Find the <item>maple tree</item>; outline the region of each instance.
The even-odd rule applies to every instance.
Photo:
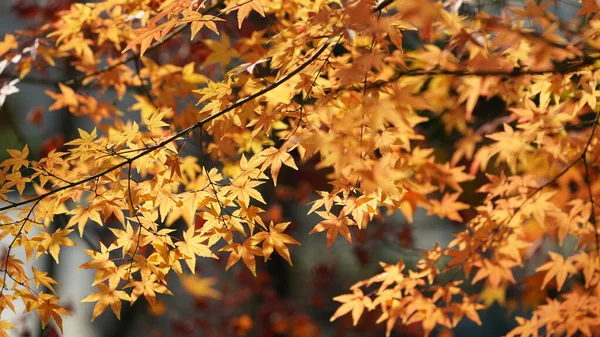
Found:
[[[195,275],[199,259],[226,259],[225,270],[243,264],[256,278],[265,263],[278,254],[291,266],[302,249],[299,231],[323,237],[323,251],[342,239],[355,246],[379,229],[400,213],[411,224],[418,210],[457,223],[451,243],[418,250],[418,261],[381,261],[381,272],[338,291],[330,321],[350,317],[353,326],[368,318],[383,326],[388,337],[397,326],[418,326],[423,335],[455,328],[464,319],[481,324],[480,312],[495,302],[506,306],[508,288],[531,298],[508,336],[600,334],[599,131],[600,25],[599,2],[583,0],[575,16],[568,21],[549,10],[555,1],[526,1],[523,6],[507,5],[499,16],[479,9],[462,13],[463,1],[322,0],[204,0],[104,0],[97,3],[66,3],[37,16],[38,26],[6,35],[0,43],[0,106],[27,81],[43,80],[48,71],[66,63],[78,73],[45,92],[54,103],[31,114],[35,125],[56,109],[87,118],[96,126],[78,130],[78,137],[50,141],[37,159],[28,146],[7,150],[7,158],[0,163],[0,237],[9,240],[1,256],[0,311],[15,311],[15,303],[23,302],[25,312],[36,311],[43,327],[53,321],[62,332],[62,317],[70,314],[57,294],[58,282],[46,272],[26,265],[46,253],[58,264],[66,247],[75,246],[77,237],[90,241],[89,260],[79,268],[94,270],[96,291],[79,301],[94,303],[91,321],[109,309],[119,318],[123,304],[131,305],[142,297],[157,311],[162,297],[172,294],[172,275],[195,296],[225,300],[216,289],[219,279]],[[320,181],[309,181],[312,192],[291,191],[318,220],[306,228],[277,216],[270,194],[282,191],[282,180],[298,182],[301,171],[308,171]],[[243,314],[235,324],[241,336],[252,328],[253,318]],[[0,336],[6,336],[13,323],[0,319]],[[100,226],[108,229],[102,236],[88,237]],[[558,252],[568,238],[577,244]],[[24,251],[25,262],[16,256],[16,250]]]

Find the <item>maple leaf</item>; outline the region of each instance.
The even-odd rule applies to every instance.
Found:
[[[295,164],[293,157],[288,153],[284,147],[282,147],[279,149],[272,147],[266,149],[261,152],[261,156],[265,157],[265,161],[262,165],[262,170],[269,166],[271,167],[271,174],[275,187],[277,184],[277,178],[282,165],[283,164],[296,170],[299,170]]]
[[[560,254],[552,252],[548,252],[552,260],[544,264],[536,269],[536,272],[547,271],[541,286],[541,289],[544,289],[551,280],[555,278],[557,282],[557,290],[560,291],[566,280],[568,276],[577,273],[577,269],[576,268],[569,259],[565,260],[565,258]]]
[[[472,113],[478,100],[481,93],[482,83],[482,77],[465,77],[461,86],[458,90],[462,93],[459,101],[464,101],[466,105],[466,119],[469,120],[471,119]]]
[[[502,286],[495,288],[489,285],[485,286],[478,296],[482,300],[484,307],[489,307],[495,303],[497,303],[503,307],[506,303],[506,287]]]
[[[1,108],[4,104],[6,100],[7,96],[17,93],[20,91],[16,86],[16,84],[20,82],[20,79],[14,79],[8,83],[4,83],[0,88],[0,106]],[[2,69],[0,65],[0,74]]]
[[[39,243],[37,257],[38,257],[43,253],[50,252],[51,255],[57,264],[59,260],[58,256],[60,251],[60,246],[76,246],[76,243],[67,237],[73,230],[69,229],[58,229],[54,233],[50,233],[44,232],[40,234],[42,238]]]
[[[207,239],[205,236],[195,235],[195,227],[191,227],[183,233],[183,240],[176,243],[179,250],[183,255],[188,266],[192,273],[195,273],[196,259],[196,255],[202,257],[211,257],[217,259],[217,256],[212,253],[207,245],[203,244]]]
[[[209,40],[205,40],[203,41],[212,51],[206,59],[203,64],[208,65],[216,63],[220,64],[222,69],[226,69],[227,65],[231,62],[231,59],[239,56],[238,52],[235,49],[231,48],[230,41],[229,37],[224,33],[221,36],[221,41]]]
[[[155,112],[151,114],[148,118],[144,118],[143,121],[144,125],[151,131],[155,131],[157,129],[161,129],[164,127],[166,127],[170,125],[166,123],[163,121],[165,114],[169,111],[165,111],[159,112],[159,110],[156,110]]]
[[[576,16],[585,16],[585,20],[588,20],[591,15],[598,13],[600,9],[596,1],[594,0],[583,0],[581,1],[582,5],[578,12],[577,12]]]
[[[136,30],[135,38],[131,40],[127,46],[121,51],[124,53],[133,48],[135,45],[140,44],[140,58],[150,46],[153,40],[161,40],[176,26],[183,23],[172,20],[168,20],[156,26],[157,21],[168,12],[163,12],[153,18],[151,23],[149,23],[146,27],[142,27]]]
[[[5,320],[0,320],[0,337],[10,337],[10,335],[5,331],[8,330],[12,329],[16,326],[11,323]]]
[[[198,192],[188,192],[180,195],[180,200],[178,203],[181,207],[175,211],[171,212],[169,215],[170,218],[176,218],[177,215],[181,214],[181,217],[185,220],[188,225],[193,225],[196,213],[200,207],[207,204],[210,200],[211,194],[205,191],[200,191]],[[163,208],[163,212],[167,213],[167,210]],[[165,197],[170,198],[170,195]]]
[[[14,34],[5,34],[4,39],[0,44],[0,56],[4,55],[5,54],[10,50],[18,47],[18,44],[16,38]]]
[[[291,265],[293,265],[290,257],[289,250],[285,244],[291,244],[300,245],[300,243],[288,235],[283,233],[283,232],[291,222],[280,223],[275,226],[271,220],[268,232],[264,231],[258,233],[253,236],[253,240],[262,241],[262,251],[264,255],[264,260],[267,261],[272,253],[274,249]]]
[[[321,207],[325,206],[325,211],[329,212],[335,203],[341,203],[341,198],[336,194],[324,191],[316,191],[322,197],[312,202],[313,204],[307,214],[310,214]]]
[[[103,224],[102,220],[100,216],[99,210],[91,207],[92,206],[85,207],[79,206],[74,209],[67,214],[73,214],[66,226],[67,229],[73,226],[77,223],[79,232],[82,238],[84,232],[84,228],[88,221],[91,220],[102,226]]]
[[[120,281],[120,276],[116,265],[110,258],[110,251],[117,248],[113,246],[107,248],[101,241],[100,246],[100,252],[92,250],[84,250],[92,259],[92,261],[87,262],[78,267],[81,269],[96,269],[96,273],[94,281],[91,285],[95,285],[108,279],[109,279],[109,285],[116,288],[116,284]]]
[[[93,132],[88,133],[84,130],[80,129],[78,129],[79,137],[81,138],[73,140],[69,142],[65,143],[65,145],[80,146],[91,146],[95,145],[95,140],[98,136],[96,127],[91,131]]]
[[[66,107],[70,108],[73,107],[77,107],[79,104],[79,97],[72,88],[61,83],[59,83],[59,88],[62,93],[59,94],[46,90],[45,93],[56,101],[49,107],[49,110],[57,110]]]
[[[239,65],[239,69],[233,74],[238,75],[244,72],[247,72],[252,75],[254,73],[255,69],[260,63],[265,63],[269,60],[266,59],[258,59],[260,60],[250,63],[244,63]],[[263,127],[267,127],[266,128],[267,133],[270,129],[271,125],[268,121],[270,116],[265,114],[266,115],[260,115],[263,117],[259,124],[252,133],[252,137],[255,137],[257,132]],[[260,121],[255,119],[250,122],[247,126],[252,126],[256,124],[256,123]]]
[[[130,295],[130,299],[129,299],[132,304],[137,300],[139,296],[143,295],[146,299],[152,306],[156,306],[156,293],[167,294],[172,295],[172,293],[167,289],[165,285],[157,281],[157,276],[150,273],[150,270],[146,269],[142,272],[142,281],[132,281],[124,288],[133,287],[133,289]]]
[[[265,212],[260,208],[253,206],[247,207],[243,201],[238,200],[238,205],[239,203],[240,208],[233,212],[232,217],[238,217],[244,219],[247,223],[250,229],[251,235],[254,231],[255,223],[258,223],[262,228],[267,229],[262,219],[261,218],[259,213]]]
[[[504,159],[511,170],[511,172],[517,172],[517,160],[524,158],[524,154],[533,150],[532,146],[523,140],[520,134],[518,134],[509,124],[503,123],[504,131],[495,133],[487,136],[487,137],[496,141],[493,145],[493,153],[487,154],[488,158],[497,153],[503,154]]]
[[[255,256],[262,256],[264,251],[255,245],[261,242],[257,240],[253,237],[249,237],[251,238],[246,239],[243,244],[236,243],[232,243],[227,245],[220,250],[223,251],[227,251],[231,252],[226,265],[226,270],[228,270],[242,258],[243,261],[246,266],[252,273],[256,278],[256,263]]]
[[[259,0],[241,0],[243,1],[232,2],[222,11],[229,12],[237,9],[237,15],[238,27],[240,30],[245,17],[246,19],[252,10],[258,12],[261,16],[266,17],[262,6]]]
[[[352,294],[341,295],[333,298],[336,301],[342,303],[342,304],[331,317],[329,321],[333,321],[338,318],[350,312],[353,320],[353,325],[356,326],[365,308],[371,310],[373,306],[373,303],[370,297],[364,295],[361,289],[357,287],[355,287]]]
[[[130,296],[125,292],[121,290],[116,290],[115,288],[108,285],[104,283],[100,283],[96,285],[98,287],[99,291],[89,295],[89,296],[80,301],[84,303],[87,302],[97,302],[94,307],[92,315],[91,321],[94,321],[96,317],[102,314],[109,305],[116,317],[120,319],[121,304],[121,300],[130,301]]]
[[[487,278],[490,285],[495,288],[499,287],[502,281],[507,281],[513,283],[517,283],[510,268],[517,264],[512,261],[501,260],[495,264],[489,260],[485,259],[482,266],[475,275],[472,280],[473,284],[485,278]]]
[[[540,336],[538,332],[541,325],[538,320],[537,316],[533,316],[531,320],[528,320],[522,317],[516,317],[515,319],[519,325],[511,331],[506,335],[507,337],[522,336],[528,337],[530,336],[535,337]]]
[[[196,275],[182,275],[181,279],[181,283],[185,290],[197,298],[210,297],[208,298],[219,299],[223,296],[221,293],[213,288],[212,287],[218,283],[218,280],[212,277],[208,278],[201,278]]]
[[[316,213],[324,219],[318,224],[313,228],[309,234],[313,234],[327,230],[327,248],[329,248],[335,240],[340,233],[349,243],[353,243],[352,242],[350,231],[348,226],[355,225],[357,224],[346,216],[341,214],[337,216],[329,212],[316,211]]]
[[[469,205],[455,200],[460,196],[460,193],[455,193],[453,194],[444,194],[441,201],[434,200],[430,200],[431,206],[428,212],[428,215],[436,214],[441,218],[447,217],[445,218],[458,222],[464,221],[458,212],[458,211],[462,210],[469,209]]]
[[[250,203],[250,197],[264,204],[266,204],[262,196],[255,188],[256,187],[264,183],[263,181],[253,180],[249,178],[241,179],[235,181],[221,190],[224,192],[229,192],[228,198],[234,198],[238,199],[248,206]]]
[[[125,225],[125,231],[118,229],[110,228],[111,232],[116,236],[116,242],[112,244],[109,250],[119,247],[123,248],[122,249],[122,254],[124,258],[128,254],[134,250],[139,246],[144,246],[150,242],[148,237],[143,235],[139,234],[139,228],[134,232],[133,228],[128,220]]]
[[[55,293],[55,291],[52,285],[60,285],[59,283],[50,277],[49,277],[47,272],[40,271],[36,269],[32,265],[33,279],[34,282],[38,288],[42,285],[44,286],[54,293]]]
[[[219,34],[217,27],[216,22],[226,20],[210,15],[202,15],[202,14],[192,10],[187,10],[183,12],[184,17],[184,21],[191,21],[191,40],[193,40],[196,35],[203,27],[207,27],[208,29],[212,31],[216,34]]]
[[[38,304],[36,310],[40,319],[43,328],[49,323],[50,319],[54,319],[62,334],[63,333],[62,316],[70,316],[71,314],[65,309],[58,304],[58,298],[53,295],[44,293],[40,293],[38,297]]]
[[[456,306],[458,310],[454,312],[453,319],[455,326],[463,315],[467,317],[478,325],[480,326],[483,324],[481,320],[477,311],[485,307],[481,304],[475,302],[468,297],[464,295],[462,302],[457,306]]]
[[[2,162],[2,166],[12,166],[12,172],[17,172],[21,167],[21,166],[25,167],[29,167],[29,162],[27,159],[29,152],[28,145],[25,145],[22,151],[15,150],[11,149],[6,149],[11,158],[7,159]]]

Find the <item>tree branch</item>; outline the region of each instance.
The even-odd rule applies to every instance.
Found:
[[[331,37],[308,59],[291,72],[269,86],[262,89],[249,96],[243,98],[214,114],[178,132],[172,136],[155,145],[149,147],[140,153],[98,173],[85,178],[60,187],[30,199],[14,203],[6,206],[0,207],[0,212],[32,203],[36,203],[47,197],[96,179],[132,163],[132,162],[149,154],[155,150],[161,148],[194,130],[245,104],[246,103],[267,93],[283,84],[303,70],[321,55],[333,41],[333,37]]]

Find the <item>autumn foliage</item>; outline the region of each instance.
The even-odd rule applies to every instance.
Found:
[[[200,259],[223,259],[224,270],[241,264],[255,276],[275,254],[291,265],[302,251],[298,232],[323,237],[323,251],[339,240],[356,245],[356,237],[400,214],[411,224],[418,210],[456,223],[451,243],[420,250],[417,264],[395,261],[380,262],[381,272],[339,291],[330,321],[350,316],[354,325],[367,318],[384,326],[388,336],[396,327],[417,325],[423,335],[453,329],[462,319],[481,324],[480,311],[492,303],[504,304],[508,287],[525,295],[537,292],[540,299],[529,301],[508,336],[567,335],[600,335],[600,133],[597,129],[600,113],[600,17],[596,0],[583,0],[577,15],[566,20],[549,11],[555,1],[526,1],[523,6],[507,6],[496,16],[473,6],[465,13],[463,1],[288,0],[160,1],[108,0],[64,5],[37,15],[36,27],[5,35],[0,43],[0,105],[18,91],[22,81],[44,79],[57,64],[69,64],[76,73],[45,92],[54,102],[29,116],[35,126],[57,109],[90,119],[96,127],[80,130],[75,138],[50,140],[36,156],[28,146],[10,150],[0,166],[0,234],[6,243],[1,258],[0,311],[14,311],[16,302],[24,303],[24,312],[36,311],[43,327],[52,321],[62,330],[62,318],[70,313],[56,294],[57,282],[44,271],[26,267],[26,263],[48,253],[57,264],[77,236],[92,242],[85,250],[90,260],[79,267],[95,271],[94,292],[79,301],[95,303],[91,320],[110,310],[119,318],[122,307],[143,299],[156,308],[162,297],[172,294],[171,281],[174,275],[196,296],[226,300],[215,288],[220,280],[194,276]],[[280,190],[282,180],[300,170],[309,171],[321,179],[302,200],[315,222],[306,227],[278,217],[266,195]],[[253,327],[253,319],[245,313],[234,324],[241,336]],[[13,323],[1,320],[0,336],[6,336]],[[100,227],[107,229],[101,237],[86,234]],[[554,250],[568,240],[575,242],[571,249]],[[26,262],[15,257],[17,250],[24,251]]]

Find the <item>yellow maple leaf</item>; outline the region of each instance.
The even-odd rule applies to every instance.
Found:
[[[440,218],[447,218],[454,221],[459,222],[464,221],[458,212],[461,210],[470,209],[468,204],[457,201],[457,199],[460,195],[460,193],[449,194],[447,193],[443,196],[441,201],[435,200],[430,200],[431,206],[428,212],[428,216],[429,215],[437,214]]]
[[[227,198],[238,199],[244,202],[244,204],[249,205],[250,203],[250,197],[266,205],[266,203],[262,196],[255,188],[256,187],[264,183],[263,181],[253,180],[249,178],[242,179],[238,179],[229,185],[224,187],[221,191],[230,193]]]
[[[130,297],[130,302],[133,303],[139,298],[139,296],[143,295],[151,306],[154,306],[156,303],[156,293],[167,294],[172,295],[172,293],[167,289],[166,285],[161,283],[157,281],[157,276],[150,273],[149,269],[144,269],[142,273],[142,281],[133,281],[128,284],[125,288],[133,287]]]
[[[100,283],[96,285],[99,289],[99,291],[89,295],[80,302],[97,302],[93,310],[91,321],[94,321],[96,317],[102,314],[109,305],[116,317],[120,319],[121,304],[121,300],[130,301],[130,297],[125,291],[119,290],[104,283]]]
[[[274,147],[269,147],[261,152],[261,156],[265,157],[265,160],[262,166],[262,170],[266,169],[266,167],[271,166],[271,174],[275,187],[277,184],[277,178],[282,165],[283,164],[296,170],[299,170],[295,164],[293,157],[288,153],[284,147],[278,149]]]
[[[85,250],[83,251],[92,258],[92,261],[87,262],[78,267],[81,269],[96,269],[96,273],[94,281],[91,285],[95,285],[109,278],[109,285],[116,287],[116,284],[121,280],[115,263],[110,258],[110,251],[117,247],[110,247],[108,248],[100,241],[100,252],[92,250]]]
[[[57,110],[66,107],[70,108],[73,107],[77,107],[79,104],[79,100],[80,96],[76,94],[74,90],[68,86],[61,83],[59,83],[60,94],[56,93],[46,90],[45,93],[46,94],[54,99],[55,101],[49,108],[49,110]]]
[[[42,285],[43,285],[47,288],[54,293],[55,291],[53,287],[52,288],[52,284],[59,285],[61,285],[59,283],[50,277],[49,277],[47,272],[40,271],[35,268],[32,265],[33,279],[34,282],[38,288]]]
[[[238,28],[241,29],[242,24],[245,18],[247,18],[251,11],[253,10],[260,14],[261,16],[266,17],[262,6],[259,0],[243,0],[239,1],[230,2],[226,8],[221,11],[228,13],[232,11],[237,10],[237,14]]]
[[[62,334],[63,333],[62,318],[63,315],[69,316],[71,315],[68,311],[59,305],[58,304],[59,298],[51,294],[41,293],[38,297],[38,304],[36,310],[40,319],[43,328],[49,323],[50,319],[54,319]]]
[[[206,40],[202,41],[213,51],[206,59],[203,64],[208,65],[216,63],[220,64],[222,69],[226,69],[227,65],[231,62],[231,59],[240,56],[236,49],[231,48],[230,40],[228,36],[224,33],[222,33],[220,41],[212,40]]]
[[[462,84],[458,89],[461,95],[458,102],[465,102],[466,116],[466,120],[471,120],[472,114],[473,111],[481,93],[483,81],[481,77],[473,76],[469,76],[462,79]]]
[[[493,287],[487,284],[483,289],[478,296],[482,300],[484,307],[488,307],[495,303],[497,303],[503,307],[506,303],[506,286]]]
[[[191,22],[191,36],[190,40],[193,40],[197,33],[205,26],[216,34],[219,34],[216,24],[216,22],[225,20],[215,16],[209,15],[204,15],[198,12],[191,10],[187,10],[182,13],[184,16],[183,21],[187,21]]]
[[[67,237],[73,230],[67,229],[60,229],[52,233],[44,232],[40,234],[41,238],[40,242],[38,246],[38,250],[37,257],[44,253],[50,252],[56,263],[59,263],[59,257],[58,257],[61,246],[76,246],[76,243]]]
[[[194,227],[190,227],[187,231],[184,232],[183,237],[184,240],[176,243],[176,245],[181,253],[182,253],[187,264],[192,273],[195,273],[196,255],[202,257],[211,257],[217,259],[217,256],[212,253],[207,245],[202,243],[207,240],[207,237],[199,235],[195,235],[195,231]]]
[[[220,251],[227,251],[231,252],[227,262],[226,271],[239,261],[241,257],[246,266],[252,273],[256,278],[256,263],[255,256],[262,256],[263,252],[260,248],[255,245],[261,242],[252,237],[246,239],[243,244],[235,243],[231,243],[220,249]]]
[[[21,166],[25,167],[29,167],[29,162],[27,159],[29,152],[28,145],[25,145],[22,151],[11,149],[6,149],[11,158],[7,159],[2,162],[2,166],[12,166],[11,170],[14,172],[18,171],[21,167]]]
[[[8,330],[13,329],[15,326],[11,323],[5,320],[1,320],[0,323],[0,337],[8,337],[12,336],[10,335],[5,331]]]
[[[557,290],[560,291],[566,280],[568,276],[577,273],[577,270],[570,260],[566,259],[560,254],[552,252],[548,252],[552,260],[548,262],[541,266],[536,269],[536,272],[547,271],[541,286],[541,289],[544,289],[549,282],[554,278],[556,278],[557,286]]]
[[[119,229],[111,228],[110,229],[116,237],[116,241],[109,247],[109,251],[115,248],[121,247],[123,256],[125,256],[137,247],[142,247],[150,242],[149,238],[144,235],[139,235],[139,228],[134,231],[129,221],[127,221],[125,227],[124,231]]]
[[[81,237],[83,236],[84,228],[88,221],[91,220],[95,222],[101,226],[103,226],[102,220],[100,216],[99,210],[95,209],[90,206],[86,207],[82,206],[78,206],[67,214],[74,214],[69,220],[67,224],[66,228],[69,228],[73,226],[77,223],[79,232]]]
[[[5,54],[12,49],[18,47],[18,44],[16,40],[15,35],[11,34],[7,34],[4,36],[4,40],[0,43],[0,56],[4,55]]]
[[[215,299],[220,299],[222,296],[221,292],[212,288],[218,282],[217,279],[211,277],[209,278],[202,278],[196,275],[182,275],[181,280],[182,285],[185,290],[197,298],[209,297]]]
[[[291,265],[293,265],[290,257],[289,250],[285,244],[291,244],[300,245],[300,243],[288,235],[283,233],[283,232],[291,222],[280,223],[275,225],[271,221],[268,232],[264,231],[258,233],[253,236],[254,240],[261,241],[263,242],[262,249],[264,256],[264,260],[267,261],[274,249]]]

